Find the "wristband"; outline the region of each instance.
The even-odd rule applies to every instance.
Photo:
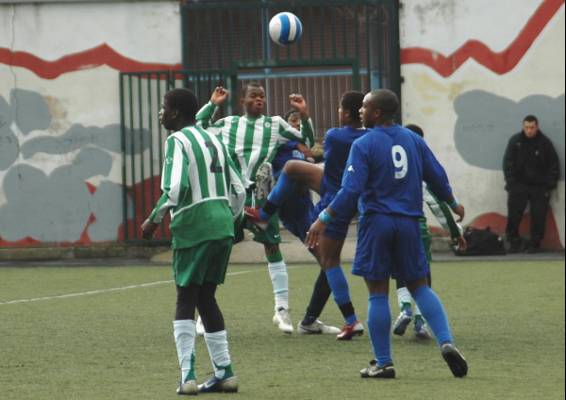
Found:
[[[332,220],[332,216],[325,210],[324,210],[319,214],[318,218],[325,224],[329,224]]]
[[[449,207],[452,209],[454,209],[460,205],[460,204],[456,199],[455,197],[451,203],[449,203]]]

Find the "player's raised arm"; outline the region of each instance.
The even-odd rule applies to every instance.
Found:
[[[299,94],[293,94],[289,95],[291,107],[301,115],[301,127],[300,131],[290,126],[287,122],[282,119],[280,121],[280,128],[279,133],[284,142],[291,140],[296,140],[304,144],[310,148],[314,145],[314,128],[308,112],[307,104],[303,96]]]
[[[205,129],[211,133],[217,136],[226,121],[225,119],[221,119],[213,123],[212,120],[214,114],[218,107],[222,105],[227,100],[229,93],[227,90],[220,86],[215,88],[211,96],[210,101],[201,108],[196,115],[196,119],[197,125]]]

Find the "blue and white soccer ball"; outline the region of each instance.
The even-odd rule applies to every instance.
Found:
[[[269,33],[272,40],[276,43],[283,46],[286,45],[291,44],[299,40],[302,34],[302,24],[298,17],[289,12],[281,12],[272,17],[269,24]]]

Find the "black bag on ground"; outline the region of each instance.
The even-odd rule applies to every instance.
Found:
[[[502,255],[506,254],[503,239],[495,233],[491,231],[490,227],[483,229],[468,227],[464,232],[463,236],[467,242],[467,249],[464,251],[455,250],[455,254],[463,256],[488,255]]]

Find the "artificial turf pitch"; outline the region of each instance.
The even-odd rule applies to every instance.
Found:
[[[226,284],[219,288],[218,299],[225,317],[234,369],[240,380],[240,392],[236,394],[202,394],[207,399],[399,399],[565,399],[565,343],[564,262],[464,262],[433,263],[433,285],[445,304],[457,343],[469,362],[469,375],[464,379],[453,378],[434,343],[415,340],[411,324],[404,337],[394,336],[392,344],[398,379],[387,381],[359,378],[359,371],[372,357],[367,334],[348,342],[338,342],[331,336],[283,335],[272,324],[273,304],[270,281],[265,266],[230,266]],[[0,267],[0,399],[174,399],[178,376],[177,360],[172,332],[175,293],[169,266],[132,266],[110,267],[101,265],[90,267]],[[291,308],[295,325],[302,315],[318,270],[314,265],[290,267]],[[360,320],[366,321],[367,297],[365,286],[360,278],[347,274],[353,300]],[[197,381],[203,381],[212,370],[203,339],[197,338]],[[321,318],[326,323],[341,325],[341,317],[331,298]],[[392,283],[391,297],[393,320],[398,313]]]

